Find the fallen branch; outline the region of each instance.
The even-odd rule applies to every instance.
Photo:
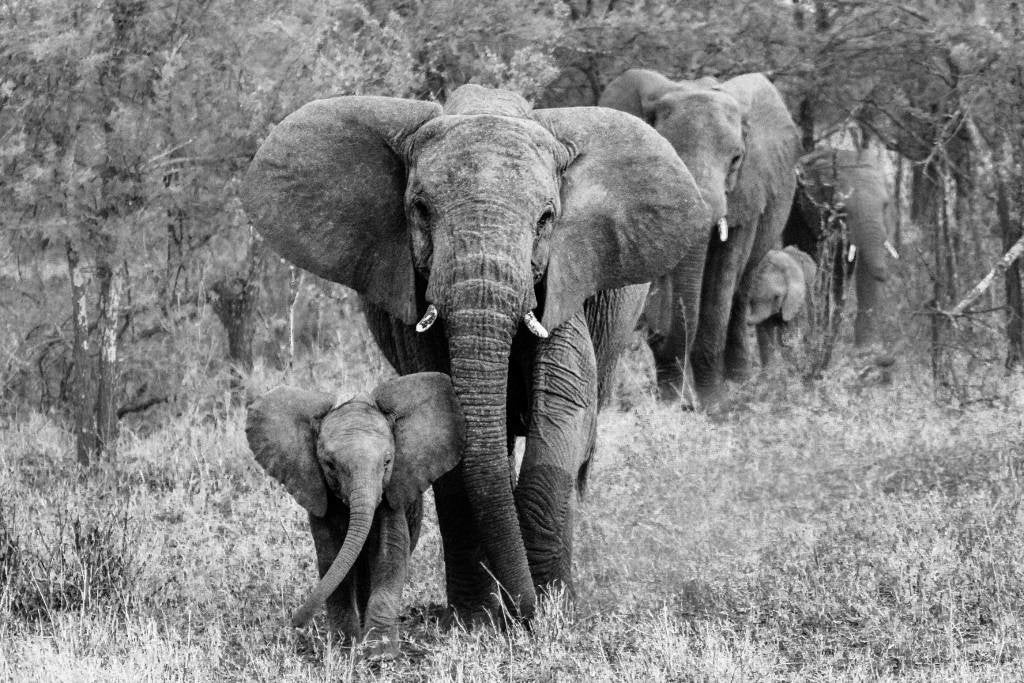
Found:
[[[122,406],[117,409],[116,413],[118,420],[129,414],[142,412],[158,404],[169,402],[169,397],[153,397],[138,402]]]
[[[971,290],[969,294],[950,311],[945,314],[952,317],[962,315],[964,310],[988,289],[997,276],[1005,272],[1014,261],[1024,253],[1024,236],[1021,236],[993,267],[987,275]]]

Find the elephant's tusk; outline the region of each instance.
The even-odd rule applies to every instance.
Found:
[[[726,217],[722,217],[718,223],[718,228],[720,241],[724,242],[727,241],[729,228],[728,223]]]
[[[525,313],[523,321],[530,332],[541,339],[545,339],[549,337],[549,333],[540,322],[532,311]]]
[[[884,246],[893,258],[898,260],[900,258],[899,254],[895,248],[889,240],[884,241]]]
[[[422,333],[430,329],[435,322],[438,316],[438,310],[434,304],[429,304],[425,313],[416,326],[416,330],[418,333]]]
[[[847,261],[851,263],[854,261],[856,253],[856,245],[850,243],[848,251]]]

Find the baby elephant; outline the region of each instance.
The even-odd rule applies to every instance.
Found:
[[[459,464],[464,441],[464,420],[449,377],[440,373],[418,373],[382,383],[370,396],[361,395],[337,406],[329,395],[282,386],[273,390],[250,404],[246,429],[248,443],[257,461],[308,511],[321,580],[293,616],[292,625],[301,626],[308,622],[317,608],[326,601],[330,625],[350,638],[377,641],[376,652],[397,651],[398,621],[402,590],[407,578],[409,556],[416,544],[422,515],[421,493],[436,479]]]
[[[810,256],[794,246],[789,246],[782,250],[770,250],[755,269],[752,275],[747,322],[757,326],[758,345],[762,366],[767,366],[773,361],[776,343],[787,346],[805,332],[811,307],[810,293],[816,271],[816,264]]]

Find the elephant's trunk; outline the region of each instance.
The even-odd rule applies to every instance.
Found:
[[[377,504],[380,499],[379,491],[375,496],[372,484],[364,481],[354,485],[349,502],[349,518],[348,529],[342,547],[326,572],[300,608],[294,613],[291,622],[294,627],[300,627],[309,622],[315,612],[338,587],[349,573],[364,545],[369,534]]]
[[[466,440],[462,463],[464,482],[491,569],[503,588],[508,603],[524,617],[531,617],[536,600],[513,496],[507,437],[507,386],[511,343],[520,321],[532,305],[532,282],[530,278],[528,252],[524,268],[509,248],[490,245],[472,254],[461,254],[454,265],[451,293],[445,316],[449,337],[451,379],[465,416]]]

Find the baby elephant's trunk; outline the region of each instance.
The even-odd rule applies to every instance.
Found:
[[[361,551],[368,537],[380,495],[374,495],[372,487],[365,484],[355,487],[349,502],[350,511],[348,529],[341,549],[329,568],[303,604],[294,614],[291,622],[294,627],[301,627],[308,623],[314,613],[338,587],[350,571]]]

